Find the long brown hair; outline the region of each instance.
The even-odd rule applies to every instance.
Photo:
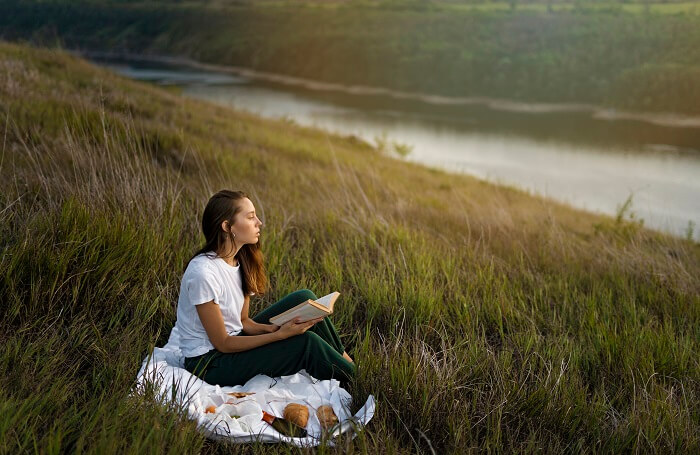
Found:
[[[242,208],[236,201],[249,197],[241,191],[220,190],[210,198],[204,210],[202,218],[202,230],[206,240],[205,245],[194,254],[190,260],[200,254],[205,253],[210,256],[215,256],[220,249],[224,246],[226,237],[230,237],[230,233],[221,230],[221,223],[226,220],[233,226],[235,216]],[[258,295],[262,295],[266,292],[267,282],[260,240],[255,244],[244,244],[235,255],[241,267],[243,294],[248,295],[252,292]]]

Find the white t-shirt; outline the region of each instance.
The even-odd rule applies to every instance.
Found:
[[[223,259],[211,253],[203,253],[193,258],[188,265],[182,278],[178,303],[176,324],[181,335],[180,349],[185,357],[193,357],[206,353],[214,348],[201,322],[195,306],[212,301],[219,305],[224,321],[226,332],[230,335],[236,335],[242,331],[241,314],[244,303],[240,265],[234,267],[230,265]]]

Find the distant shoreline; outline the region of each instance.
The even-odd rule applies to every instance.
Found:
[[[497,111],[515,112],[536,114],[561,112],[572,113],[589,113],[593,119],[614,121],[633,120],[666,127],[687,128],[700,128],[700,116],[692,116],[669,112],[649,112],[629,111],[582,103],[548,103],[526,102],[486,97],[456,97],[399,91],[387,88],[361,85],[346,85],[256,70],[246,67],[205,63],[185,57],[120,52],[67,49],[69,53],[87,58],[122,59],[127,60],[170,64],[223,73],[231,73],[254,79],[262,80],[319,91],[333,91],[358,95],[380,95],[400,99],[415,100],[434,105],[481,105]]]

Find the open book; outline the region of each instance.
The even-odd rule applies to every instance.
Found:
[[[270,318],[270,323],[280,326],[293,319],[299,316],[302,322],[332,314],[333,310],[334,304],[340,294],[339,292],[334,292],[315,300],[309,299],[278,315]]]

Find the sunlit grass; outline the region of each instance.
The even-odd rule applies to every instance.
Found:
[[[699,432],[700,245],[650,231],[626,220],[595,216],[510,189],[392,159],[353,137],[341,137],[189,100],[163,90],[125,80],[64,54],[0,43],[0,101],[3,131],[0,171],[0,229],[2,246],[0,300],[4,309],[0,330],[0,452],[192,452],[293,453],[291,448],[274,445],[228,445],[206,441],[177,409],[156,406],[150,393],[128,397],[142,359],[156,345],[163,345],[174,323],[179,281],[186,261],[200,243],[199,220],[208,196],[220,188],[243,189],[250,194],[264,222],[262,242],[271,284],[270,293],[252,303],[255,312],[295,289],[308,288],[321,295],[336,289],[342,293],[334,319],[360,370],[351,391],[360,403],[371,393],[378,398],[378,412],[364,433],[329,452],[377,453],[501,451],[696,452]]]

